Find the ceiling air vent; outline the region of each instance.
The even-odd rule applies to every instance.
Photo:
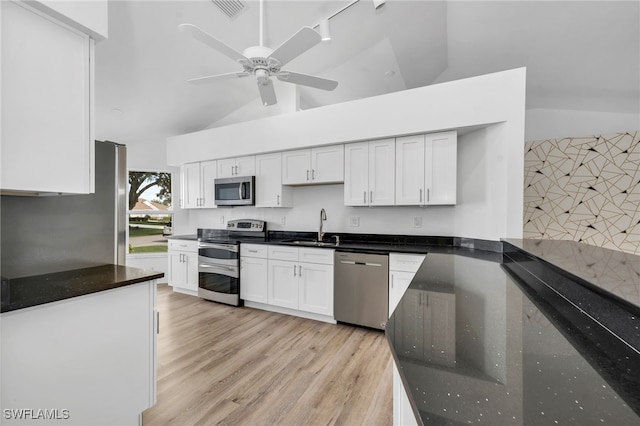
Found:
[[[245,4],[238,0],[212,0],[212,3],[217,7],[227,16],[232,19],[236,17],[248,7]]]

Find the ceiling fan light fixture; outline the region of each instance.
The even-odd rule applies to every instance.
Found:
[[[319,32],[321,36],[322,41],[330,41],[331,39],[330,29],[329,24],[329,19],[327,18],[328,19],[323,19],[319,24]]]

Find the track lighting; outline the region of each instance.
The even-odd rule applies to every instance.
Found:
[[[330,41],[331,37],[328,18],[327,18],[320,21],[319,26],[319,32],[322,38],[322,41]]]
[[[374,7],[376,10],[379,9],[385,5],[386,1],[387,0],[373,0],[373,3]]]

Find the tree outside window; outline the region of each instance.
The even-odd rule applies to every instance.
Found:
[[[171,183],[172,177],[170,172],[144,171],[129,171],[128,199],[129,217],[129,253],[155,253],[167,251],[167,241],[166,237],[172,234],[172,200]]]

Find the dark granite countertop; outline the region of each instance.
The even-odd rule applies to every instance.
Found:
[[[552,287],[564,278],[554,281],[535,276],[510,257],[454,247],[450,252],[429,253],[387,324],[386,333],[405,388],[419,422],[426,424],[454,424],[473,423],[515,425],[593,424],[640,425],[640,350],[607,329],[607,324],[586,313]],[[625,304],[612,307],[604,294],[592,292],[590,303],[599,307],[599,297],[604,310],[613,309],[625,310]],[[631,316],[626,323],[630,335],[635,327]]]
[[[572,241],[560,241],[529,239],[507,239],[503,241],[582,280],[585,285],[590,285],[593,289],[604,291],[628,303],[640,308],[640,256]]]
[[[7,312],[39,305],[45,304],[143,282],[157,279],[163,277],[163,273],[116,265],[107,264],[93,267],[11,279],[2,278],[1,301],[1,312]]]

